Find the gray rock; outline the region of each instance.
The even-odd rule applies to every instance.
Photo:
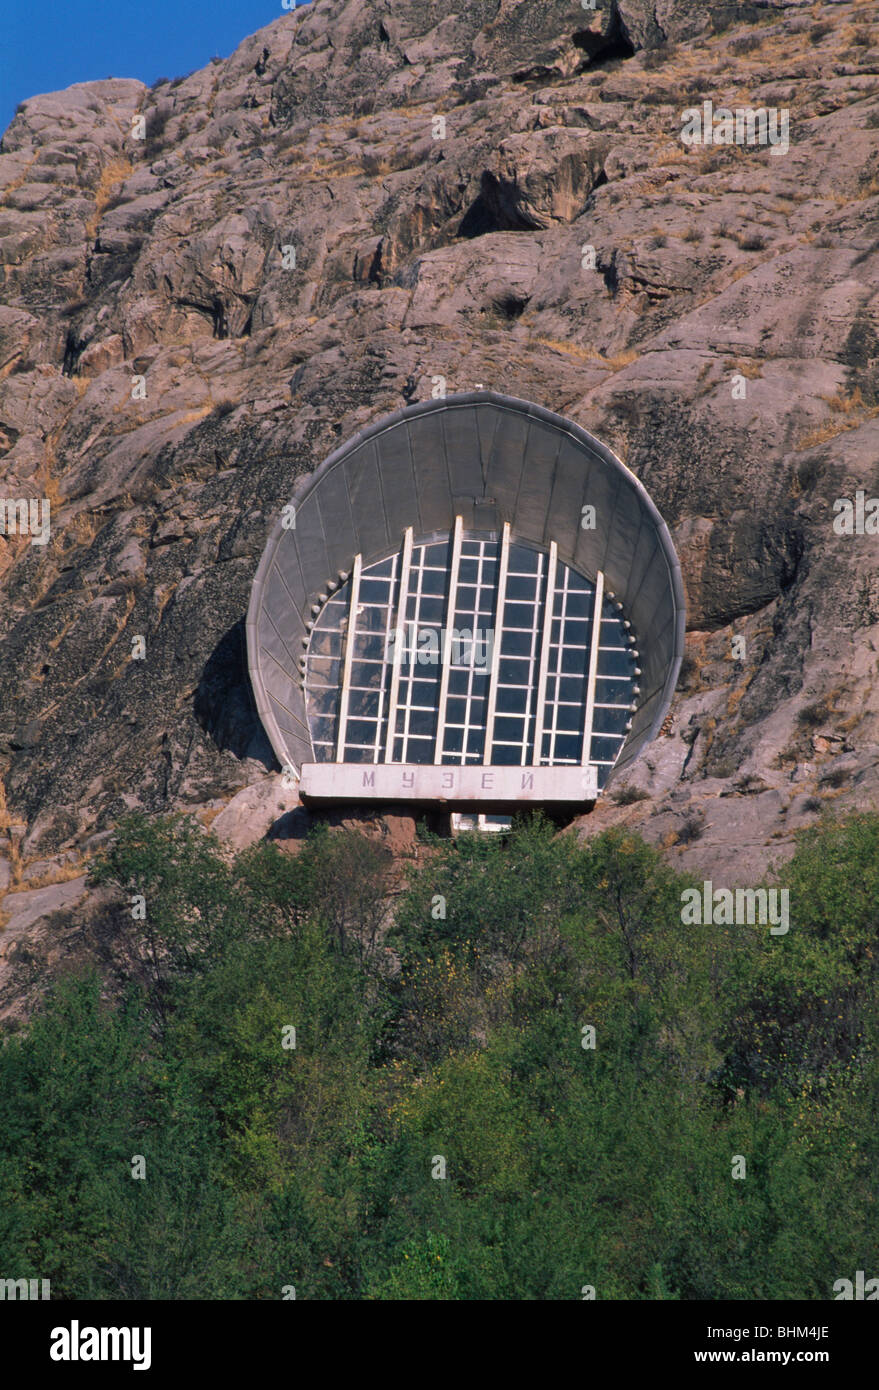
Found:
[[[266,836],[275,823],[300,805],[297,791],[285,789],[281,777],[274,777],[243,789],[232,798],[228,804],[211,823],[211,830],[220,840],[234,850],[240,850]]]
[[[39,921],[53,913],[69,910],[84,895],[86,888],[86,876],[82,876],[40,888],[7,894],[0,901],[0,909],[7,919],[0,937],[0,955],[5,955],[10,944],[20,935]]]
[[[869,49],[850,51],[848,24],[877,24],[862,6],[834,4],[824,38],[793,0],[737,6],[717,0],[615,0],[592,13],[567,0],[540,3],[319,0],[250,35],[227,60],[152,90],[130,80],[87,83],[24,102],[0,144],[0,249],[6,305],[0,311],[0,496],[49,496],[53,534],[45,549],[0,536],[0,777],[30,857],[103,842],[123,811],[225,808],[213,824],[233,845],[273,825],[276,765],[254,712],[243,657],[242,621],[264,539],[298,478],[365,423],[429,393],[436,374],[454,391],[482,382],[566,413],[611,444],[645,482],[674,532],[688,586],[689,660],[669,726],[631,776],[648,799],[600,808],[590,828],[624,819],[663,843],[694,813],[706,823],[703,837],[669,848],[681,863],[766,863],[810,815],[801,808],[814,795],[845,807],[877,804],[879,609],[873,538],[835,534],[833,500],[879,487],[879,275],[875,79]],[[682,147],[681,109],[710,95],[717,107],[743,93],[791,106],[790,151]],[[821,785],[843,756],[850,781]],[[145,116],[146,140],[130,136],[136,115]]]

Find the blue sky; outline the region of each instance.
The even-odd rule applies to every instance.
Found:
[[[38,4],[33,0],[4,0],[0,24],[0,133],[9,125],[18,102],[38,93],[57,90],[77,82],[114,77],[136,77],[148,84],[160,77],[173,78],[206,65],[213,56],[227,57],[244,37],[286,13],[279,0],[131,0],[81,0],[77,3]]]

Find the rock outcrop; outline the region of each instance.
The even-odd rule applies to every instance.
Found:
[[[50,501],[51,539],[0,534],[0,825],[21,827],[0,846],[18,888],[28,863],[90,852],[128,809],[193,808],[209,820],[241,789],[276,775],[271,752],[253,711],[244,660],[243,615],[265,536],[298,477],[368,421],[430,393],[437,376],[452,390],[496,386],[569,415],[613,446],[644,481],[672,529],[686,575],[691,636],[679,694],[663,735],[583,831],[624,819],[713,877],[757,874],[824,805],[876,804],[879,793],[879,536],[835,531],[835,500],[879,493],[879,17],[873,4],[616,0],[593,10],[570,0],[316,0],[246,39],[229,59],[149,89],[129,78],[87,83],[23,102],[1,143],[0,496]],[[789,149],[682,143],[682,111],[708,100],[719,107],[789,110]]]

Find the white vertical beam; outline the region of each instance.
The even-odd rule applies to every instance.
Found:
[[[534,765],[540,765],[544,731],[544,719],[554,602],[554,596],[557,568],[557,544],[553,541],[550,546],[544,605],[544,621],[536,697],[535,734],[533,761]]]
[[[596,576],[591,645],[588,670],[583,750],[581,761],[584,766],[588,765],[591,759],[591,747],[594,716],[595,690],[601,633],[601,624],[604,588],[604,574],[599,570]]]
[[[394,651],[389,700],[388,721],[384,761],[388,763],[393,761],[393,751],[399,694],[400,672],[405,641],[406,614],[413,545],[413,529],[410,525],[404,533],[394,643]]]
[[[506,521],[503,526],[498,580],[496,618],[496,627],[493,635],[491,672],[487,708],[483,764],[490,764],[494,729],[499,671],[500,651],[502,643],[503,625],[509,557],[510,525]]]
[[[359,603],[359,595],[362,564],[362,557],[359,552],[354,559],[351,577],[351,590],[341,692],[336,752],[336,762],[344,762],[344,752],[348,715],[349,697],[351,674],[354,652],[356,622]]]
[[[456,610],[458,582],[462,542],[463,522],[461,516],[456,516],[453,535],[450,575],[449,593],[443,637],[441,670],[434,763],[439,765],[442,760],[448,690],[452,640],[452,627]]]

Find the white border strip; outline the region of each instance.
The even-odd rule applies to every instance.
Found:
[[[492,661],[486,719],[483,765],[490,765],[493,741],[499,671],[500,654],[503,632],[503,618],[506,599],[507,576],[509,557],[510,533],[510,522],[504,522],[502,534],[500,560],[498,575],[497,602],[492,650]]]
[[[354,559],[351,577],[351,590],[342,683],[337,736],[336,761],[343,762],[348,716],[349,694],[354,651],[362,561],[362,557],[359,552]]]
[[[604,573],[600,569],[596,576],[593,615],[593,626],[588,674],[583,748],[581,762],[583,766],[588,765],[590,761],[595,701],[595,690],[601,633],[601,627],[604,587]]]
[[[556,582],[558,546],[553,540],[550,544],[544,605],[544,622],[537,688],[535,723],[535,738],[533,754],[533,764],[540,766],[542,759],[542,747],[545,728],[545,706],[554,604],[554,594]]]
[[[442,661],[436,731],[434,764],[438,765],[442,762],[452,641],[452,628],[456,610],[458,582],[462,544],[463,522],[462,516],[457,515],[455,519],[450,570],[450,584],[443,639]]]
[[[399,695],[400,671],[405,640],[405,627],[412,553],[413,549],[413,526],[406,529],[404,535],[394,642],[394,656],[390,689],[387,730],[384,761],[389,764],[392,760]]]

